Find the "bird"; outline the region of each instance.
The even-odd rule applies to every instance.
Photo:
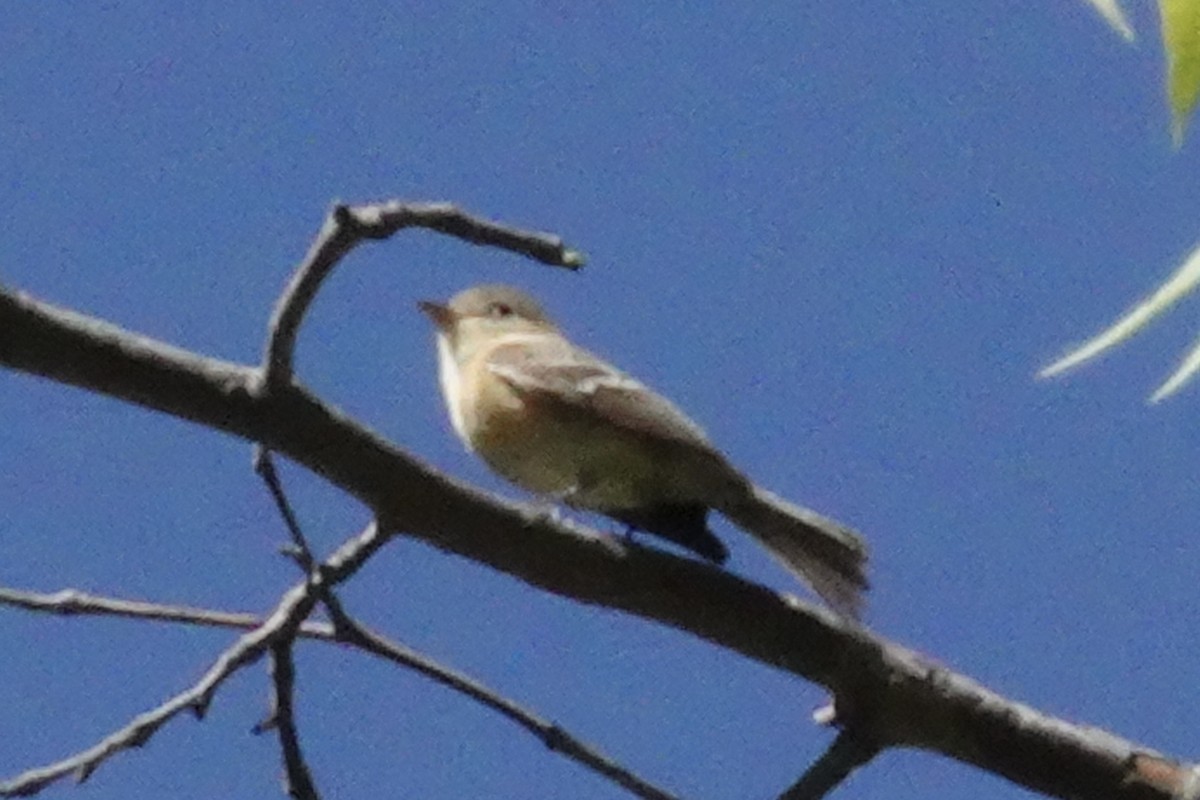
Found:
[[[461,291],[446,302],[423,300],[417,305],[435,325],[439,383],[453,429],[461,441],[501,477],[531,493],[583,511],[598,512],[634,530],[661,537],[715,564],[726,563],[728,548],[708,527],[708,513],[714,509],[754,538],[843,617],[859,619],[868,585],[866,574],[867,548],[861,536],[843,525],[758,487],[712,444],[704,430],[672,402],[598,356],[572,343],[531,295],[508,285],[480,285]]]

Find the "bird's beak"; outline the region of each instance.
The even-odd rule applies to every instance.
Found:
[[[430,318],[440,331],[449,332],[454,326],[458,316],[447,306],[443,304],[435,302],[422,300],[417,303],[418,308]]]

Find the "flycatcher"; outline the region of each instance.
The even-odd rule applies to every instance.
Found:
[[[709,441],[703,430],[667,399],[565,338],[532,297],[506,286],[478,286],[459,293],[446,304],[424,301],[418,305],[436,324],[440,383],[454,429],[463,442],[501,476],[529,491],[583,510],[600,512],[635,529],[658,535],[719,564],[727,560],[727,549],[705,524],[709,509],[715,509],[755,538],[839,612],[857,618],[867,583],[865,576],[866,546],[855,533],[811,511],[793,505],[756,486],[733,466]]]

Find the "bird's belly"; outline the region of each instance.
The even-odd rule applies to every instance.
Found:
[[[489,404],[488,417],[478,419],[472,442],[474,449],[499,474],[530,492],[553,497],[578,508],[600,511],[615,511],[697,499],[698,488],[678,462],[678,456],[633,433],[581,421],[578,417],[532,407],[514,396],[509,404]]]

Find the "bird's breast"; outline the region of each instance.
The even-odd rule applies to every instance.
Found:
[[[526,490],[552,497],[584,510],[611,511],[657,505],[666,502],[695,500],[701,485],[690,474],[690,459],[636,433],[611,426],[583,409],[541,395],[519,391],[500,379],[483,379],[467,394],[475,400],[461,409],[472,449],[502,476]]]

